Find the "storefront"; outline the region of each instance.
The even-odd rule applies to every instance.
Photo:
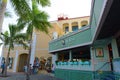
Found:
[[[85,26],[84,29],[77,31],[79,32],[74,32],[72,33],[55,40],[54,40],[49,43],[49,52],[53,54],[53,64],[56,65],[55,68],[55,76],[64,80],[89,80],[98,79],[98,80],[102,79],[106,79],[111,80],[109,79],[115,80],[119,80],[120,78],[120,76],[118,76],[120,72],[120,68],[119,70],[120,64],[119,65],[120,59],[120,15],[120,11],[118,10],[120,6],[119,0],[93,0],[93,5],[92,5],[90,26]],[[114,75],[113,73],[114,71]]]

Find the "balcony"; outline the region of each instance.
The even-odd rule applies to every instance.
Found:
[[[86,26],[84,27],[79,30],[78,31],[67,34],[57,39],[53,40],[49,43],[49,52],[54,52],[62,50],[64,50],[76,47],[87,45],[91,44],[91,31],[89,26]]]

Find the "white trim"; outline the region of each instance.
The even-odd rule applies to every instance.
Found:
[[[91,6],[90,17],[90,22],[89,23],[91,23],[93,16],[94,6],[95,0],[92,0],[91,2]],[[91,25],[92,24],[90,24],[90,25]]]
[[[43,50],[50,50],[47,48],[37,48],[36,51]],[[29,50],[17,50],[20,52],[27,52],[27,54]],[[12,50],[11,52],[16,52],[16,50]],[[9,51],[5,51],[3,52],[7,52]]]
[[[92,42],[87,42],[89,43],[85,43],[73,46],[64,48],[58,49],[57,50],[49,51],[50,52],[54,52],[64,50],[73,48],[83,46],[92,44]]]
[[[93,34],[92,41],[93,42],[95,38],[96,32],[97,34],[98,27],[100,23],[102,17],[106,4],[108,0],[104,0],[104,1],[101,11],[97,24],[96,28],[95,29],[95,33]]]
[[[17,50],[17,51],[22,52],[26,52],[27,54],[29,50]],[[14,51],[10,51],[11,52],[16,52],[16,50],[13,50]],[[7,52],[9,51],[5,51],[4,52],[4,53]]]

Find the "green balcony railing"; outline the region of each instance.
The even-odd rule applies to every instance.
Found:
[[[50,52],[54,52],[59,50],[63,50],[77,46],[78,47],[82,45],[86,45],[90,43],[91,39],[91,32],[89,31],[91,31],[89,26],[87,26],[83,28],[76,32],[73,32],[64,36],[61,37],[55,40],[52,40],[49,44],[49,50]]]

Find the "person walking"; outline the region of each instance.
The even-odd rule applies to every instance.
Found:
[[[5,60],[2,65],[1,64],[2,72],[1,72],[3,75],[5,68]]]
[[[27,63],[24,67],[24,72],[27,73]]]

